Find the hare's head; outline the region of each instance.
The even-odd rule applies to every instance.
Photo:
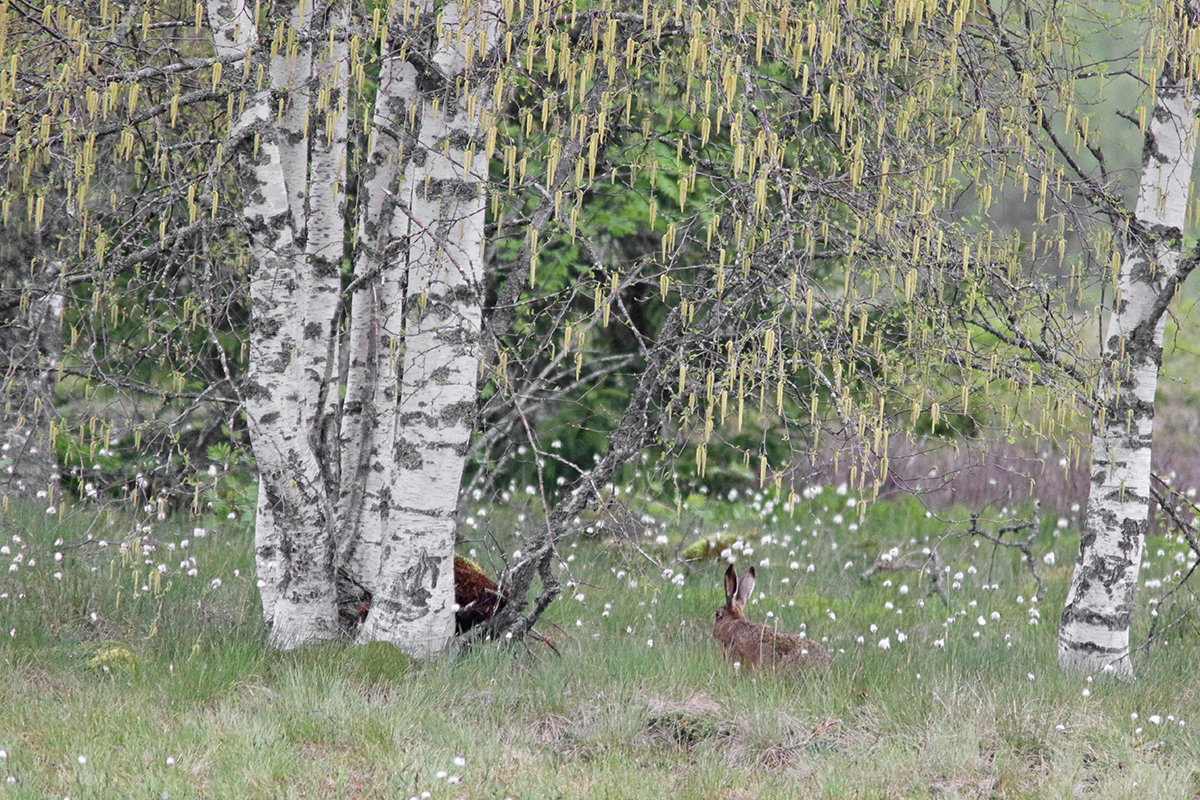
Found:
[[[754,588],[755,580],[754,568],[750,567],[740,580],[733,566],[729,564],[724,577],[724,585],[726,597],[725,605],[716,610],[714,622],[714,635],[724,625],[736,620],[745,620],[744,607],[747,599]]]

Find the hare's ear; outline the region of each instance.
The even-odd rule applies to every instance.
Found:
[[[732,608],[734,597],[738,587],[738,581],[736,573],[732,564],[727,567],[724,578],[724,585],[726,597],[726,607]]]
[[[739,607],[744,606],[754,589],[756,579],[754,567],[750,567],[743,575],[737,586],[736,598],[736,602]]]

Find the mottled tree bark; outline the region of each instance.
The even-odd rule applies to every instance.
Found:
[[[327,258],[314,258],[310,245],[341,252],[340,225],[331,244],[326,224],[309,237],[309,212],[327,203],[339,207],[336,185],[310,197],[310,172],[322,174],[310,164],[311,151],[335,146],[324,140],[313,148],[309,128],[317,124],[318,115],[311,113],[313,47],[305,43],[315,32],[312,4],[304,2],[268,21],[273,29],[289,25],[301,40],[296,46],[257,51],[258,32],[251,5],[242,0],[214,0],[209,7],[219,56],[242,51],[250,63],[233,65],[252,77],[260,69],[270,77],[260,88],[251,77],[246,105],[231,135],[239,145],[240,176],[244,198],[243,214],[249,235],[250,293],[252,324],[249,367],[243,398],[261,478],[255,544],[264,614],[273,646],[284,649],[336,637],[339,631],[334,582],[333,533],[335,518],[325,466],[335,457],[325,449],[328,405],[322,400],[337,390],[325,381],[329,331],[336,329],[333,311],[340,286],[337,269],[329,270]],[[335,48],[328,48],[318,57],[328,62],[339,57]],[[344,103],[328,112],[346,114]],[[344,131],[345,125],[334,120],[333,129]],[[327,221],[328,213],[311,216]]]
[[[231,136],[239,147],[244,213],[250,244],[252,333],[250,370],[243,397],[261,477],[256,542],[263,607],[273,646],[288,648],[338,635],[335,580],[340,571],[374,598],[359,641],[386,640],[418,658],[438,654],[454,635],[454,514],[472,426],[478,378],[486,166],[482,138],[489,84],[469,72],[498,40],[498,2],[393,4],[385,21],[390,30],[368,129],[366,162],[358,184],[357,235],[350,286],[343,294],[341,269],[350,252],[346,242],[347,95],[353,67],[347,42],[349,6],[300,4],[280,18],[254,21],[247,0],[212,0],[208,6],[219,53],[244,52],[248,102]]]
[[[0,416],[0,502],[6,506],[9,497],[33,498],[43,493],[51,498],[58,482],[58,466],[51,433],[57,361],[62,349],[61,320],[63,298],[57,289],[62,263],[35,258],[36,248],[22,249],[19,245],[27,236],[8,239],[0,266],[0,299],[15,301],[1,304],[12,309],[0,319]]]
[[[483,154],[482,116],[488,109],[486,90],[465,80],[467,42],[496,42],[499,5],[486,3],[465,7],[454,2],[423,7],[427,19],[440,12],[439,39],[422,81],[402,75],[390,84],[392,107],[411,110],[395,202],[389,205],[390,221],[384,253],[396,255],[384,274],[402,273],[401,305],[388,305],[387,328],[402,330],[403,353],[378,348],[377,355],[397,359],[400,372],[399,396],[393,401],[384,394],[383,423],[377,430],[387,435],[375,438],[383,474],[390,476],[386,500],[371,517],[379,532],[358,550],[364,583],[374,588],[375,600],[360,640],[388,640],[415,656],[433,655],[449,646],[454,633],[454,518],[473,420],[479,366],[487,164]]]
[[[1148,519],[1155,395],[1162,354],[1166,307],[1178,286],[1181,249],[1196,142],[1193,133],[1198,105],[1191,83],[1173,81],[1169,65],[1157,90],[1155,108],[1146,130],[1138,201],[1118,279],[1115,301],[1105,334],[1092,430],[1091,486],[1079,553],[1058,634],[1058,662],[1064,670],[1080,673],[1111,673],[1128,681],[1135,677],[1130,659],[1130,626]]]

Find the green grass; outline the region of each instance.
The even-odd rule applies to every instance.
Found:
[[[157,522],[135,540],[129,520],[18,509],[0,521],[0,568],[0,613],[3,686],[0,709],[0,798],[318,798],[642,798],[1195,797],[1200,791],[1200,705],[1195,648],[1182,638],[1138,660],[1135,685],[1063,676],[1056,668],[1053,636],[1078,538],[1048,519],[1036,549],[1047,595],[1038,603],[1039,625],[1029,625],[1033,580],[1008,550],[954,536],[952,528],[908,502],[873,506],[859,525],[857,510],[831,489],[801,503],[792,516],[752,497],[706,506],[701,532],[742,534],[738,565],[756,564],[761,593],[749,616],[823,639],[835,656],[830,673],[803,679],[737,673],[721,659],[710,629],[712,611],[723,601],[718,563],[679,564],[671,556],[695,538],[695,524],[656,523],[639,548],[584,538],[562,547],[563,579],[574,583],[541,625],[561,655],[534,642],[513,655],[484,642],[461,658],[414,665],[386,646],[350,647],[338,644],[283,655],[264,649],[247,530],[213,524],[199,537],[190,523]],[[858,576],[879,553],[897,546],[902,555],[935,546],[950,569],[947,605],[914,570],[882,571],[866,582]],[[1160,538],[1150,543],[1146,579],[1171,575],[1180,545]],[[155,585],[145,575],[161,563],[167,570]],[[1053,550],[1054,566],[1039,559]]]

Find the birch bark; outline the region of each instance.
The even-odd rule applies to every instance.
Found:
[[[57,363],[62,351],[61,316],[65,299],[58,289],[62,262],[38,260],[18,246],[22,237],[11,236],[6,249],[17,251],[0,256],[0,299],[16,298],[14,311],[0,316],[0,391],[6,401],[0,411],[0,509],[6,509],[9,498],[33,498],[40,493],[53,503],[58,484],[57,457],[51,434]]]
[[[1059,667],[1077,673],[1110,673],[1129,681],[1134,677],[1130,656],[1130,626],[1148,518],[1155,394],[1162,353],[1166,306],[1175,290],[1195,151],[1194,128],[1198,103],[1189,81],[1171,81],[1169,66],[1158,88],[1153,115],[1147,127],[1135,220],[1138,230],[1130,235],[1118,277],[1116,297],[1103,344],[1101,372],[1096,393],[1097,409],[1093,421],[1091,484],[1081,545],[1058,634]]]
[[[399,381],[398,355],[403,336],[394,311],[402,307],[404,273],[394,268],[400,242],[391,229],[399,192],[399,157],[404,142],[405,96],[415,84],[416,72],[412,65],[398,59],[387,59],[382,63],[366,161],[359,183],[359,232],[356,244],[355,269],[348,336],[346,394],[342,410],[340,524],[339,562],[358,582],[375,592],[380,550],[390,511],[394,469],[393,445],[396,435],[396,409]]]
[[[409,112],[409,135],[400,168],[401,186],[389,228],[404,272],[403,300],[391,322],[404,325],[399,397],[387,416],[397,431],[388,437],[390,489],[380,520],[379,544],[362,553],[367,573],[375,587],[375,600],[359,640],[389,640],[408,653],[421,658],[443,651],[454,634],[454,516],[474,415],[480,354],[479,339],[482,315],[482,248],[484,239],[486,162],[482,155],[483,116],[488,110],[486,88],[471,84],[471,53],[485,55],[498,38],[499,4],[492,3],[425,5],[425,15],[438,14],[436,50],[423,80],[398,81],[395,86]],[[425,89],[431,72],[438,77]]]
[[[344,297],[340,277],[345,249],[348,93],[351,70],[348,7],[339,1],[323,8],[301,2],[278,19],[255,21],[246,0],[211,0],[209,7],[218,54],[240,53],[249,97],[231,136],[240,146],[244,217],[250,240],[252,339],[250,368],[244,399],[261,479],[255,544],[264,612],[274,647],[288,648],[338,635],[335,576],[339,569],[373,594],[370,615],[358,638],[389,641],[420,658],[446,649],[454,632],[453,577],[454,516],[473,418],[478,370],[486,171],[481,135],[488,110],[486,88],[471,70],[498,39],[498,2],[394,4],[386,23],[393,32],[381,66],[364,167],[359,183],[353,281]]]
[[[273,647],[287,649],[339,635],[333,576],[333,507],[330,501],[324,431],[329,397],[329,333],[337,297],[337,269],[329,276],[328,258],[312,251],[336,249],[340,265],[340,224],[333,234],[327,220],[338,211],[337,183],[309,206],[309,175],[337,175],[337,157],[328,153],[345,125],[334,117],[322,157],[310,164],[311,91],[313,15],[303,1],[272,24],[273,29],[294,31],[269,53],[256,51],[258,22],[245,0],[213,0],[208,6],[218,55],[243,54],[246,60],[240,63],[249,90],[245,109],[230,135],[238,143],[244,218],[249,235],[250,295],[252,323],[249,370],[243,395],[254,451],[261,472],[255,547],[263,609]],[[311,238],[307,237],[309,211],[320,221]],[[270,76],[262,86],[252,76],[256,73]],[[326,59],[340,57],[332,43]],[[335,210],[321,214],[322,204],[332,204]]]

